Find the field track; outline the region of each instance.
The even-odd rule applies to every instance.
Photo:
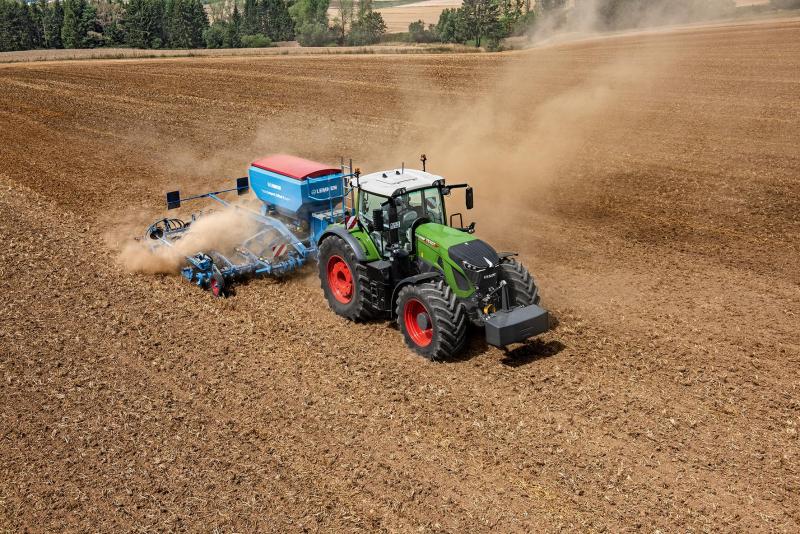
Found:
[[[600,40],[507,54],[238,57],[30,63],[0,68],[0,293],[0,531],[322,531],[525,532],[562,530],[798,532],[800,519],[800,20],[785,20]],[[425,151],[433,171],[475,184],[478,232],[501,249],[517,249],[542,287],[543,302],[560,319],[557,329],[509,354],[485,346],[475,333],[467,354],[455,361],[430,364],[405,349],[390,323],[349,324],[328,311],[313,271],[284,281],[255,281],[240,287],[235,298],[215,300],[176,277],[132,274],[117,264],[119,243],[161,214],[164,190],[204,191],[243,173],[249,160],[279,149],[330,162],[351,155],[364,170],[412,163]]]

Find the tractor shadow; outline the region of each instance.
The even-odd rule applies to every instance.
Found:
[[[520,367],[548,357],[554,356],[563,350],[566,346],[561,342],[557,340],[545,342],[536,338],[512,349],[506,350],[501,363],[509,367]]]
[[[539,339],[533,339],[506,349],[500,363],[509,367],[520,367],[556,355],[567,347],[561,341],[555,340],[546,342]],[[444,360],[443,363],[454,363],[468,361],[477,356],[484,354],[492,348],[486,343],[484,331],[478,328],[470,327],[468,331],[467,340],[464,350],[460,353]]]

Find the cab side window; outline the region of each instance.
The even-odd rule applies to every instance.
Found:
[[[398,211],[398,219],[400,223],[400,230],[399,234],[400,244],[410,249],[410,229],[415,220],[421,217],[424,212],[422,203],[423,203],[422,191],[413,191],[403,195],[397,199]]]
[[[443,213],[441,197],[439,191],[434,189],[429,189],[425,191],[425,212],[427,217],[433,222],[441,224],[444,224],[444,213]]]
[[[359,217],[369,222],[373,220],[372,215],[374,210],[382,208],[381,204],[385,203],[388,198],[368,193],[365,191],[360,191],[360,202]]]
[[[372,194],[362,190],[359,195],[359,218],[371,228],[373,221],[373,211],[377,209],[383,209],[384,213],[384,221],[388,220],[387,206],[382,206],[388,199],[384,197]],[[382,233],[372,230],[370,233],[370,237],[377,248],[381,256],[385,256],[385,251],[384,247],[386,241],[385,236],[386,232]]]

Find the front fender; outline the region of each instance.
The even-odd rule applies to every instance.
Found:
[[[392,317],[395,317],[395,306],[400,290],[405,286],[419,283],[431,280],[441,279],[444,278],[442,273],[438,271],[433,271],[431,272],[423,273],[402,279],[398,282],[393,290],[390,309]]]

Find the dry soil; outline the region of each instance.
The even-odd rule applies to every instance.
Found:
[[[564,530],[797,532],[800,527],[799,427],[800,423],[800,21],[788,20],[597,40],[509,54],[240,57],[29,63],[0,68],[0,429],[0,531],[376,531],[520,532]],[[427,151],[431,170],[475,184],[478,233],[502,249],[516,249],[539,282],[544,303],[560,321],[555,330],[507,353],[486,346],[475,331],[464,356],[433,364],[410,352],[388,322],[352,325],[328,311],[313,270],[282,281],[258,280],[239,287],[235,298],[215,299],[174,276],[131,274],[117,263],[120,243],[162,213],[164,190],[203,191],[241,175],[250,159],[279,150],[331,162],[351,155],[365,171],[413,161]]]

